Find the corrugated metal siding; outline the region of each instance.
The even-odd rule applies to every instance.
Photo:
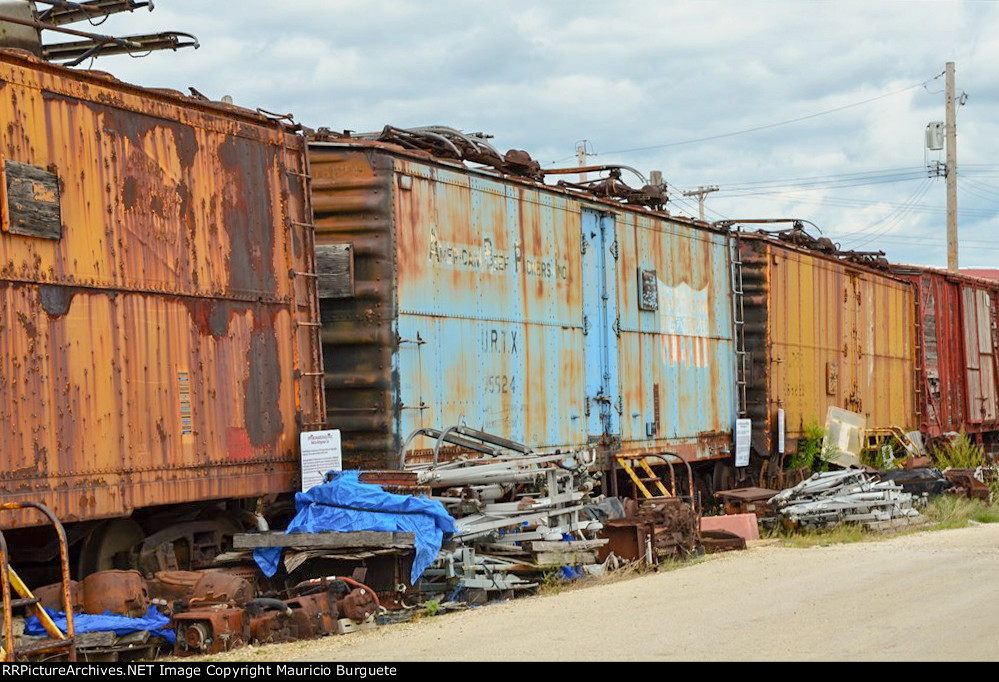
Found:
[[[965,431],[971,434],[996,430],[999,425],[995,404],[996,341],[995,336],[996,314],[994,301],[999,289],[982,280],[926,268],[899,266],[896,270],[919,289],[919,321],[922,338],[921,359],[920,429],[929,436],[938,437],[949,432]],[[970,350],[977,356],[965,360]],[[986,367],[984,380],[981,368]]]
[[[284,226],[285,215],[305,221],[305,189],[283,185],[283,170],[305,171],[304,142],[263,119],[190,104],[183,97],[158,94],[0,51],[0,158],[53,172],[60,180],[61,237],[55,240],[0,232],[0,439],[3,467],[0,496],[4,501],[41,500],[67,521],[118,515],[143,506],[256,495],[293,489],[297,473],[297,420],[309,421],[320,403],[295,381],[296,371],[311,372],[306,340],[295,323],[308,308],[307,288],[293,284],[289,271],[311,271],[311,256]]]
[[[354,250],[354,298],[321,300],[321,311],[328,427],[340,429],[345,467],[384,468],[396,466],[395,455],[401,446],[399,421],[397,349],[415,341],[409,338],[400,343],[397,330],[395,216],[393,163],[391,158],[373,151],[356,150],[344,151],[335,147],[312,144],[310,154],[317,244],[350,243]],[[419,403],[401,405],[401,411],[419,410]]]
[[[781,245],[773,241],[743,235],[742,250],[746,263],[753,263],[754,277],[765,276],[766,286],[754,288],[764,294],[747,297],[748,322],[765,325],[766,351],[753,354],[753,414],[764,413],[763,446],[767,452],[776,452],[776,409],[784,408],[789,453],[811,420],[823,425],[830,404],[866,415],[868,428],[897,427],[910,428],[914,425],[914,301],[911,286],[891,277]]]
[[[399,334],[405,340],[421,339],[423,343],[401,343],[398,352],[400,399],[404,405],[422,405],[424,409],[400,411],[402,436],[419,427],[447,427],[459,422],[540,448],[573,447],[586,444],[582,378],[582,333],[579,246],[579,209],[561,195],[399,158],[395,169],[410,187],[396,190]]]
[[[736,415],[731,280],[727,235],[671,221],[622,211],[618,231],[620,257],[618,289],[621,333],[620,350],[621,378],[624,395],[622,422],[622,448],[647,450],[666,448],[693,457],[720,456],[729,444]],[[654,271],[658,294],[658,310],[639,309],[639,270]],[[658,388],[658,402],[653,391]]]
[[[483,175],[371,145],[315,143],[311,150],[319,241],[354,242],[357,298],[322,302],[330,427],[343,429],[348,464],[355,466],[393,466],[402,440],[418,427],[447,427],[461,422],[540,449],[577,448],[600,440],[611,449],[669,449],[697,456],[724,455],[734,419],[730,276],[725,235],[606,204],[586,202],[562,192]],[[609,329],[620,376],[610,388],[614,405],[611,434],[588,432],[586,402],[587,333],[584,323],[582,244],[583,212],[607,216],[615,237],[602,244],[610,271]],[[654,268],[659,274],[659,312],[638,313],[637,268]],[[646,420],[653,420],[659,404],[659,432],[646,435]]]

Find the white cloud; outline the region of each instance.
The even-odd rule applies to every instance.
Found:
[[[999,49],[999,3],[883,0],[767,0],[667,2],[649,0],[480,3],[458,0],[423,3],[399,0],[289,0],[281,4],[262,0],[157,0],[156,11],[113,17],[98,30],[107,33],[145,33],[173,29],[196,33],[203,46],[197,51],[154,54],[145,59],[107,58],[94,65],[135,83],[186,90],[190,84],[214,98],[228,93],[244,106],[294,112],[305,124],[374,131],[385,125],[443,124],[496,134],[496,147],[526,149],[544,163],[573,156],[575,142],[586,137],[599,154],[595,161],[661,169],[677,188],[823,176],[923,166],[922,131],[928,120],[943,120],[942,80],[870,103],[788,125],[701,142],[618,154],[609,152],[681,142],[762,126],[860,102],[934,77],[949,59],[957,63],[958,88],[970,94],[959,114],[961,176],[973,182],[961,194],[962,257],[999,260],[999,244],[989,245],[999,203]],[[904,182],[752,195],[719,192],[706,199],[711,217],[796,215],[814,221],[830,234],[864,231],[897,260],[943,264],[943,181],[915,177]],[[915,208],[906,205],[924,188]]]

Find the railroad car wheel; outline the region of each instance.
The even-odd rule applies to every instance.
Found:
[[[220,548],[222,552],[229,551],[232,547],[232,537],[245,531],[243,525],[237,517],[225,510],[213,507],[206,509],[198,514],[198,520],[203,521],[211,521],[215,523],[219,530],[222,540],[222,547]]]
[[[694,474],[694,493],[697,500],[697,508],[702,511],[707,508],[711,508],[715,504],[712,474],[699,472]]]
[[[714,466],[713,476],[714,492],[729,490],[735,488],[735,472],[733,467],[724,461],[717,461]]]
[[[145,538],[145,534],[140,525],[130,518],[119,518],[103,522],[93,529],[82,543],[78,564],[78,574],[77,579],[81,580],[88,575],[99,571],[120,568],[132,568],[120,559],[116,566],[115,557],[121,553],[126,553]]]

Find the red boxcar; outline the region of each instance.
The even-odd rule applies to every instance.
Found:
[[[895,266],[895,272],[909,279],[917,290],[917,331],[920,379],[917,385],[920,429],[927,437],[934,438],[949,432],[965,431],[981,442],[994,447],[999,443],[999,375],[999,345],[997,341],[997,301],[999,297],[999,282],[931,269],[911,266]]]

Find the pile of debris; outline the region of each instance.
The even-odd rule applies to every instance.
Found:
[[[841,471],[817,473],[796,486],[782,491],[770,498],[769,504],[773,505],[778,515],[791,525],[806,528],[819,528],[845,522],[859,523],[873,530],[881,530],[910,524],[921,517],[916,507],[925,504],[926,497],[904,492],[902,486],[892,481],[880,481],[862,470],[847,469]]]
[[[384,611],[374,590],[352,578],[335,577],[307,580],[286,589],[276,589],[261,579],[255,568],[228,569],[160,571],[148,580],[136,570],[104,570],[89,575],[81,582],[71,581],[69,587],[78,655],[82,660],[110,662],[154,658],[164,649],[177,656],[224,652],[243,645],[282,642],[333,634],[343,634],[374,626],[377,613]],[[61,583],[38,588],[35,594],[53,624],[65,633],[67,617],[63,612]],[[47,638],[46,629],[37,614],[15,619],[15,647],[24,650]]]
[[[461,425],[444,430],[423,429],[411,435],[400,459],[404,470],[415,474],[417,485],[431,489],[431,499],[440,501],[455,519],[456,532],[434,565],[424,572],[418,588],[428,598],[460,599],[472,603],[511,596],[536,587],[550,573],[567,569],[566,574],[592,573],[604,570],[597,553],[609,541],[596,537],[604,526],[591,509],[591,495],[599,482],[589,471],[595,460],[593,451],[539,455],[524,445]],[[407,447],[419,435],[436,441],[433,450],[410,454]],[[453,454],[459,448],[464,454]]]
[[[539,454],[524,445],[461,425],[443,430],[423,429],[413,432],[402,451],[401,468],[416,475],[416,485],[430,487],[433,499],[440,500],[455,519],[456,532],[437,562],[426,571],[417,589],[428,597],[477,603],[495,598],[506,598],[531,590],[551,578],[569,580],[588,575],[598,575],[630,562],[654,567],[663,559],[688,557],[700,544],[698,516],[692,505],[664,491],[663,497],[634,501],[598,495],[600,481],[591,471],[597,460],[593,449],[566,453]],[[412,453],[407,448],[418,436],[431,439],[434,448]]]

